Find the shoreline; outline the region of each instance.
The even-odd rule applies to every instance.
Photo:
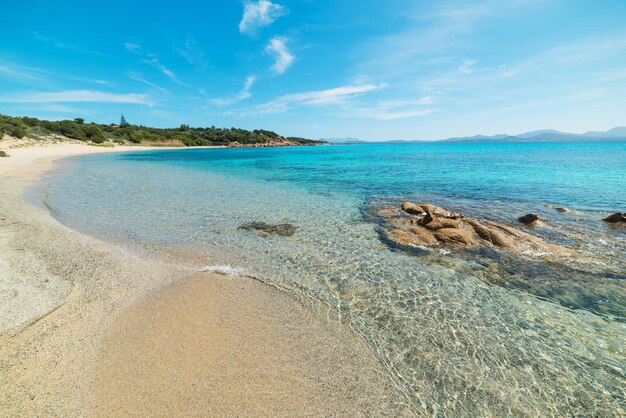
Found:
[[[331,415],[411,414],[405,401],[360,337],[333,315],[307,308],[287,294],[249,278],[184,271],[152,261],[132,259],[111,245],[68,228],[55,220],[47,210],[27,203],[24,192],[53,166],[53,161],[66,157],[96,153],[165,149],[133,146],[109,148],[70,144],[8,149],[10,157],[0,159],[0,293],[2,300],[0,340],[0,411],[20,415],[107,415],[141,411],[146,413],[255,415],[296,414]]]

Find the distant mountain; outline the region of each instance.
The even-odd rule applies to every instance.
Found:
[[[581,135],[586,137],[609,138],[626,138],[626,127],[616,127],[604,132],[598,131],[589,131]]]
[[[320,141],[323,141],[328,142],[332,144],[354,144],[365,143],[368,141],[359,140],[361,139],[348,137],[346,138],[328,138],[320,139]]]
[[[553,141],[608,140],[626,140],[626,127],[617,127],[606,131],[591,131],[581,134],[562,132],[555,130],[539,130],[513,135],[502,134],[490,136],[478,135],[470,137],[457,137],[444,140],[451,142],[544,142]]]

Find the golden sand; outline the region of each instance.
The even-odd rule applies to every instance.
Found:
[[[23,190],[51,168],[53,160],[66,156],[113,150],[79,145],[58,144],[50,146],[6,150],[12,157],[0,159],[0,388],[0,415],[104,416],[199,415],[225,416],[327,415],[408,415],[402,398],[365,343],[327,309],[305,306],[285,293],[249,278],[183,271],[160,263],[133,259],[108,244],[69,229],[52,218],[46,209],[26,203]]]

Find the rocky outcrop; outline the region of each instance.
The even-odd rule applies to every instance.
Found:
[[[602,220],[608,223],[626,223],[626,213],[618,213],[620,212],[607,216],[609,217],[607,217]]]
[[[511,227],[495,222],[468,218],[461,214],[430,204],[417,204],[405,201],[400,208],[395,207],[382,209],[377,212],[378,217],[381,222],[380,236],[386,242],[398,247],[406,249],[421,247],[475,248],[485,246],[527,254],[530,253],[538,254],[551,253],[571,256],[573,252],[561,247],[549,244],[542,239]],[[538,221],[538,217],[532,221]]]
[[[271,235],[278,235],[287,237],[292,235],[297,231],[297,226],[290,224],[268,224],[264,222],[255,222],[250,222],[246,223],[238,228],[250,231],[257,231],[259,236],[263,237],[267,237]]]

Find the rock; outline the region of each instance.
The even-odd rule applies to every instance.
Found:
[[[0,150],[0,157],[9,157],[9,155],[4,151]]]
[[[428,224],[434,220],[435,218],[432,213],[427,212],[424,217],[419,220],[418,223],[423,226]]]
[[[409,228],[409,232],[418,238],[420,245],[429,246],[436,245],[438,242],[433,233],[422,228],[418,227]]]
[[[413,203],[409,202],[404,202],[402,205],[402,210],[410,214],[417,215],[421,215],[425,213],[425,211],[419,206]]]
[[[505,237],[503,232],[499,231],[495,228],[484,225],[477,221],[473,220],[466,220],[466,223],[470,225],[480,238],[498,247],[503,248],[511,248],[513,247],[511,239]]]
[[[433,214],[437,212],[445,212],[443,209],[435,205],[429,204],[419,204],[419,205],[423,211],[424,212],[429,214]]]
[[[398,215],[399,213],[398,209],[394,208],[386,208],[388,209],[383,209],[377,212],[377,215],[384,218],[387,218]]]
[[[434,235],[437,240],[438,241],[444,244],[463,247],[473,246],[477,244],[476,240],[474,238],[470,232],[462,228],[443,228],[434,232]]]
[[[442,218],[435,218],[427,223],[422,224],[425,228],[429,230],[434,231],[445,228],[459,228],[462,223],[458,220],[454,219]]]
[[[528,225],[533,223],[539,220],[539,216],[538,215],[533,213],[530,213],[525,215],[518,218],[519,221],[524,224]]]
[[[428,233],[424,233],[423,230],[409,231],[398,229],[392,230],[383,230],[382,234],[385,239],[400,247],[406,247],[429,246],[437,244],[437,241],[433,235]]]
[[[250,231],[256,230],[260,232],[259,235],[265,237],[272,235],[278,235],[287,237],[292,235],[296,232],[297,226],[290,224],[268,224],[264,222],[255,222],[250,222],[246,223],[238,228]]]
[[[555,255],[576,256],[575,252],[559,246],[549,244],[539,237],[535,236],[523,231],[495,222],[465,218],[462,214],[451,212],[437,206],[428,204],[417,204],[426,213],[422,216],[406,216],[399,208],[395,211],[387,209],[378,212],[382,228],[378,230],[380,238],[389,244],[407,249],[418,246],[435,247],[452,247],[461,249],[485,245],[500,249],[516,252],[521,255],[550,253]],[[540,218],[535,214],[529,214],[523,217],[528,222],[536,222]],[[403,209],[411,206],[404,204]]]
[[[610,223],[626,222],[626,214],[617,212],[603,219],[603,221]]]
[[[434,217],[441,217],[450,218],[454,215],[453,214],[442,208],[435,205],[429,204],[419,204],[419,205],[423,210],[425,213],[430,215]]]
[[[555,207],[554,209],[559,212],[564,213],[572,213],[573,211],[567,208],[563,207]]]

